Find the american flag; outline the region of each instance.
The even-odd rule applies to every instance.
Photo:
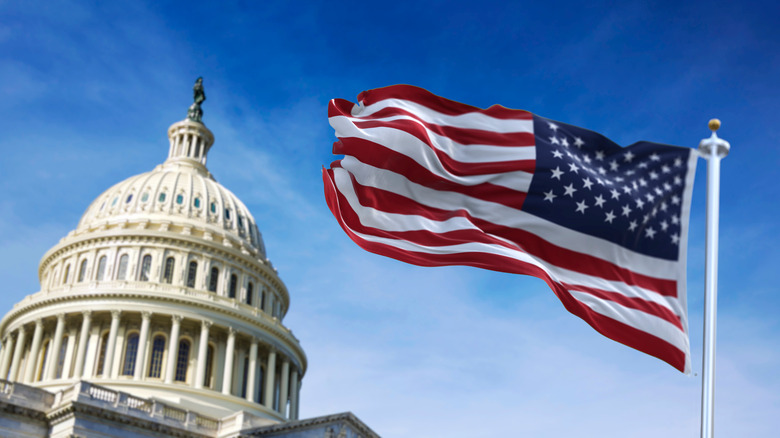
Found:
[[[341,226],[354,242],[369,251],[421,266],[465,265],[539,277],[550,286],[566,308],[609,338],[659,358],[686,373],[691,372],[685,288],[685,265],[689,206],[697,155],[691,149],[645,142],[622,148],[598,133],[498,105],[483,109],[445,99],[418,87],[398,85],[361,92],[358,105],[338,98],[329,103],[329,118],[338,138],[332,153],[345,156],[323,171],[326,201]]]

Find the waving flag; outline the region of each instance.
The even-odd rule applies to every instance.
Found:
[[[399,85],[361,92],[358,105],[338,98],[329,103],[329,119],[339,140],[334,144],[333,153],[346,156],[323,171],[327,204],[350,239],[369,251],[421,266],[465,265],[539,277],[549,285],[566,308],[609,338],[659,358],[683,372],[690,373],[685,273],[688,214],[697,155],[690,149],[645,142],[622,148],[600,134],[521,111],[498,106],[482,109],[445,99],[413,86]]]

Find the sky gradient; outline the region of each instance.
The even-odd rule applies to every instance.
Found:
[[[321,168],[335,159],[326,108],[330,98],[355,99],[360,91],[400,83],[417,85],[448,98],[481,107],[500,104],[598,131],[621,145],[643,140],[693,147],[709,134],[706,121],[717,116],[724,124],[718,134],[733,146],[722,167],[716,430],[718,436],[772,437],[780,427],[780,296],[778,290],[780,200],[777,109],[780,105],[780,5],[770,1],[731,4],[687,2],[466,2],[219,2],[0,2],[0,276],[3,280],[0,314],[39,288],[36,267],[42,255],[73,228],[92,200],[118,181],[152,169],[167,157],[167,126],[186,117],[195,78],[203,75],[206,94],[203,120],[216,136],[207,164],[216,179],[243,200],[256,218],[270,257],[291,292],[291,308],[284,322],[301,341],[310,361],[302,387],[301,418],[351,410],[383,437],[563,437],[698,437],[701,375],[686,377],[665,363],[604,338],[564,309],[542,280],[463,267],[421,268],[365,252],[347,238],[327,209],[322,192]],[[688,252],[688,301],[694,372],[701,370],[706,162],[700,160],[694,189]]]

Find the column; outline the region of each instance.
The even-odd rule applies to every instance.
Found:
[[[43,321],[40,319],[35,322],[35,329],[34,333],[27,366],[25,371],[23,383],[31,383],[34,378],[34,374],[37,368],[38,358],[43,330]]]
[[[72,376],[70,372],[73,364],[75,343],[77,335],[77,327],[72,327],[69,332],[68,337],[68,342],[66,348],[65,356],[61,378],[68,379]]]
[[[293,367],[291,372],[290,389],[290,412],[288,418],[292,420],[298,420],[298,373],[297,368]]]
[[[56,374],[62,342],[62,338],[65,322],[65,315],[61,313],[57,315],[57,321],[52,347],[48,355],[48,364],[46,370],[46,374],[45,378],[48,380],[52,380],[56,378]]]
[[[276,354],[275,350],[271,350],[268,356],[265,374],[264,375],[265,380],[264,399],[264,405],[269,409],[273,410],[274,390],[275,370]]]
[[[83,376],[85,354],[89,339],[89,332],[91,328],[91,311],[82,311],[83,319],[78,343],[75,366],[73,373],[73,377],[80,378]]]
[[[180,325],[182,317],[179,315],[174,315],[172,318],[172,327],[169,340],[167,370],[164,382],[167,383],[172,383],[173,381],[178,359],[178,349],[179,343]]]
[[[19,333],[17,339],[16,345],[14,350],[13,357],[10,370],[8,376],[8,380],[18,380],[17,377],[19,365],[25,344],[26,338],[26,331],[23,325],[18,330]]]
[[[143,370],[148,347],[148,337],[150,322],[151,312],[143,311],[142,314],[142,322],[139,335],[137,352],[134,367],[133,380],[140,380],[143,375]]]
[[[247,374],[246,393],[246,399],[250,402],[256,402],[256,374],[257,362],[258,340],[254,337],[251,342],[249,353],[249,369]]]
[[[286,411],[288,394],[289,376],[289,361],[286,357],[282,363],[281,376],[280,396],[279,401],[279,411],[283,416],[287,417],[287,409]]]
[[[115,355],[116,343],[121,313],[119,310],[112,310],[111,312],[112,318],[106,352],[105,362],[103,368],[103,377],[107,378],[111,376],[111,371],[113,368],[113,360]]]
[[[15,342],[14,337],[9,333],[4,348],[5,352],[3,358],[2,364],[0,364],[0,379],[6,379],[8,375],[9,368],[11,364],[11,359],[14,354],[15,350],[14,351]]]
[[[206,362],[208,358],[207,353],[208,347],[209,329],[212,322],[203,320],[200,335],[196,374],[194,385],[194,387],[199,389],[203,388],[205,376]]]
[[[226,395],[230,395],[232,387],[232,380],[235,342],[235,335],[236,331],[231,327],[229,329],[229,333],[227,341],[227,346],[225,356],[222,389],[222,393]]]

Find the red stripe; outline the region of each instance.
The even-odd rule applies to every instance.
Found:
[[[386,190],[361,185],[352,177],[352,183],[361,205],[372,207],[389,213],[417,215],[436,221],[443,221],[457,216],[466,218],[484,233],[501,238],[496,242],[501,242],[505,239],[515,243],[514,248],[527,253],[553,266],[592,276],[597,276],[609,281],[621,282],[631,286],[638,286],[664,296],[677,297],[677,281],[653,277],[637,273],[597,257],[568,249],[554,244],[529,231],[498,225],[483,219],[473,217],[465,210],[448,211],[427,206],[411,199]],[[438,244],[426,241],[425,245],[433,246]],[[342,167],[337,161],[332,167]],[[375,234],[369,230],[366,234]],[[467,239],[459,243],[468,243]]]
[[[385,99],[400,99],[414,102],[432,109],[438,112],[449,115],[458,115],[466,113],[479,112],[495,118],[508,119],[531,120],[533,115],[528,111],[505,108],[499,105],[494,105],[486,109],[483,109],[444,98],[436,95],[422,88],[409,85],[394,85],[386,87],[364,91],[358,95],[357,100],[365,105],[370,105]]]
[[[347,117],[355,124],[360,127],[389,126],[393,123],[397,122],[414,123],[407,119],[387,120],[380,119],[402,116],[411,118],[430,130],[440,135],[448,137],[461,145],[490,145],[507,147],[532,146],[536,143],[533,132],[525,132],[521,131],[504,133],[478,129],[436,124],[425,121],[415,113],[399,108],[385,108],[367,116],[351,116],[351,108],[343,108],[345,104],[334,105],[333,100],[329,109],[329,117],[342,116]],[[422,140],[429,143],[426,132],[425,139],[418,136]],[[375,124],[366,126],[367,122],[372,122]]]
[[[625,307],[635,309],[650,314],[654,315],[669,322],[677,327],[682,331],[683,329],[680,317],[669,309],[654,302],[634,297],[627,297],[622,294],[581,285],[562,283],[565,288],[570,291],[577,291],[587,293],[601,299],[615,302]]]
[[[360,138],[344,138],[334,144],[333,153],[353,156],[363,163],[402,175],[411,181],[435,190],[454,192],[517,209],[521,208],[526,196],[526,193],[490,183],[484,183],[468,186],[451,181],[437,175],[407,156],[381,145]]]
[[[361,238],[348,227],[341,214],[342,208],[333,179],[332,170],[323,169],[323,176],[326,200],[330,209],[343,229],[352,240],[365,250],[406,262],[422,266],[444,266],[458,264],[499,271],[529,275],[543,279],[554,291],[568,311],[580,317],[600,333],[614,340],[663,360],[681,371],[685,370],[685,353],[666,341],[650,334],[592,311],[589,307],[573,298],[562,284],[555,282],[539,267],[507,257],[493,254],[481,253],[431,254],[406,251],[384,244],[367,241]]]

